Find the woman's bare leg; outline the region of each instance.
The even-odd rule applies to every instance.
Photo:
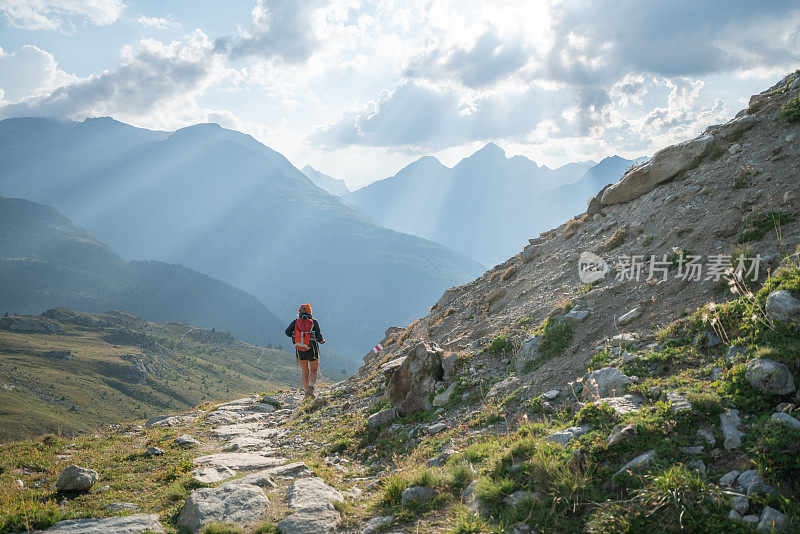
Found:
[[[309,384],[313,387],[316,382],[318,374],[319,360],[316,360],[309,362],[310,373],[310,377],[307,379]]]
[[[308,389],[309,383],[309,362],[306,360],[298,360],[301,368],[302,374],[301,380],[302,386],[304,393]],[[316,380],[316,369],[314,372],[314,380]]]

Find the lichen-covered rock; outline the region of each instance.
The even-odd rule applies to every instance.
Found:
[[[745,368],[745,377],[752,387],[766,393],[783,395],[791,393],[795,391],[795,383],[793,375],[785,364],[764,358],[756,358],[748,362]]]
[[[622,396],[625,392],[625,386],[631,383],[631,378],[626,375],[616,368],[612,367],[605,367],[588,373],[583,382],[583,390],[582,395],[584,399],[595,399],[605,397],[611,397]]]
[[[98,480],[98,473],[94,470],[80,467],[76,465],[70,465],[62,471],[56,482],[56,489],[60,491],[85,491],[91,488]]]
[[[376,428],[391,421],[395,419],[397,415],[395,408],[387,408],[369,416],[367,423],[370,428]]]
[[[157,514],[137,514],[127,516],[104,518],[92,518],[62,521],[43,531],[37,530],[33,534],[138,534],[144,533],[159,534],[163,533],[164,529],[160,522]]]
[[[418,486],[407,487],[402,493],[400,501],[404,504],[414,501],[423,501],[428,500],[434,497],[436,493],[433,488]]]
[[[795,298],[792,294],[785,290],[781,290],[770,293],[767,299],[765,309],[768,316],[773,320],[784,324],[791,325],[800,326],[800,299]]]

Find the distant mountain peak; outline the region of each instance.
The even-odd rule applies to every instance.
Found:
[[[498,158],[506,158],[506,154],[503,149],[493,142],[490,142],[469,157],[480,156],[484,156]]]

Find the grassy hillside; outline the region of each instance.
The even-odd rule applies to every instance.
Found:
[[[56,310],[46,314],[56,319],[63,331],[55,333],[16,332],[0,329],[0,440],[16,439],[48,432],[70,432],[92,430],[104,425],[145,418],[167,412],[172,413],[189,409],[205,401],[231,399],[256,391],[294,384],[297,378],[294,359],[291,354],[271,349],[263,349],[237,340],[227,333],[201,329],[180,323],[150,323],[132,315],[120,312],[88,314]]]

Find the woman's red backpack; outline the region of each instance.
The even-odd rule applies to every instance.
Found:
[[[314,324],[314,320],[310,316],[296,319],[293,339],[295,348],[300,351],[307,351],[311,346],[312,336]]]

